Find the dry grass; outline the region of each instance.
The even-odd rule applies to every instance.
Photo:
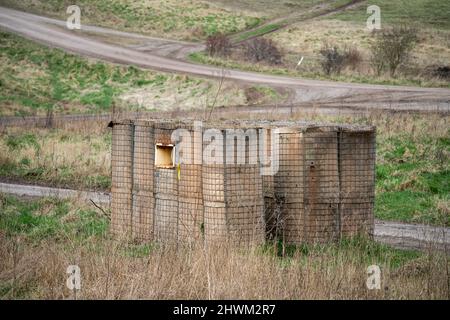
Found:
[[[409,61],[400,67],[399,74],[395,77],[391,77],[387,74],[376,75],[371,65],[371,59],[370,44],[376,39],[366,28],[365,24],[328,19],[320,20],[315,19],[297,23],[264,36],[274,42],[283,54],[282,64],[276,67],[263,63],[252,64],[246,61],[241,50],[237,49],[227,58],[216,57],[212,58],[200,53],[194,53],[189,56],[192,61],[237,69],[315,79],[329,79],[337,81],[383,84],[408,85],[430,87],[448,87],[448,81],[434,77],[427,69],[436,66],[446,66],[450,58],[450,30],[428,28],[420,29],[418,42],[411,54]],[[320,51],[326,42],[341,48],[356,48],[361,54],[361,61],[356,69],[348,67],[343,69],[340,76],[327,76],[322,72]],[[297,62],[304,57],[300,67]]]
[[[66,187],[96,189],[109,189],[110,183],[110,158],[111,136],[106,124],[102,123],[97,125],[79,123],[76,128],[55,129],[12,127],[3,130],[0,139],[0,175],[3,180],[16,180],[33,183],[47,184]]]
[[[369,45],[372,40],[371,34],[363,24],[328,19],[326,20],[316,20],[295,24],[287,28],[266,36],[277,42],[286,51],[307,56],[317,56],[321,47],[324,42],[335,43],[344,46],[356,46],[363,51],[364,55],[368,59],[370,55],[369,49]],[[443,64],[447,63],[450,57],[449,40],[450,31],[446,30],[426,29],[421,29],[420,34],[420,40],[413,53],[413,61],[417,63],[422,63],[433,64],[431,63]]]
[[[132,89],[119,96],[119,100],[123,110],[149,111],[165,111],[178,110],[181,106],[184,110],[195,109],[199,109],[211,107],[215,102],[215,106],[245,105],[246,101],[244,90],[241,86],[231,81],[224,81],[222,84],[218,81],[195,78],[188,76],[169,76],[168,80],[163,83]],[[219,92],[217,99],[215,100],[216,93]]]
[[[267,0],[209,0],[210,3],[233,11],[240,12],[250,15],[255,15],[262,17],[274,18],[277,17],[292,14],[293,11],[301,11],[310,10],[313,8],[320,7],[325,4],[334,1],[312,0],[281,0],[277,1]]]
[[[2,234],[0,249],[0,297],[8,299],[22,298],[43,299],[65,299],[74,297],[72,292],[66,288],[67,266],[75,264],[81,268],[82,290],[77,293],[77,298],[86,299],[317,299],[448,299],[448,259],[443,255],[431,252],[411,259],[399,266],[395,266],[395,257],[388,253],[391,249],[372,258],[362,247],[325,246],[305,252],[297,251],[289,257],[282,258],[268,251],[264,252],[261,248],[239,250],[226,245],[210,248],[199,247],[195,248],[151,247],[139,255],[138,247],[115,241],[93,239],[80,243],[68,238],[62,245],[49,238],[38,245],[32,245],[20,238],[8,239]],[[380,265],[382,272],[382,290],[368,290],[366,286],[366,268],[373,263]]]

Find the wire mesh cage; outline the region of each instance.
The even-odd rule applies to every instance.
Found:
[[[361,233],[371,236],[373,232],[373,219],[375,168],[375,128],[359,126],[318,124],[294,122],[227,122],[203,124],[191,121],[136,120],[110,123],[113,130],[112,159],[112,216],[111,229],[114,234],[125,235],[135,240],[154,241],[165,243],[189,243],[201,241],[208,243],[228,241],[245,245],[261,243],[266,239],[281,238],[287,243],[320,242],[334,241]],[[268,157],[277,166],[269,174],[265,171]]]

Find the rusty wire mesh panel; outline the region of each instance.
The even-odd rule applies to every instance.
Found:
[[[184,123],[181,129],[188,135],[180,138],[184,148],[176,150],[175,164],[177,173],[178,185],[178,199],[179,203],[178,220],[178,242],[186,244],[202,241],[203,223],[203,199],[202,176],[202,167],[200,162],[202,149],[202,136],[198,132],[194,132],[192,125]]]
[[[361,232],[365,234],[373,233],[374,174],[375,154],[375,144],[374,131],[365,129],[361,132],[358,128],[346,127],[347,131],[341,132],[341,128],[337,126],[315,126],[285,129],[280,136],[280,168],[274,179],[274,198],[273,203],[265,201],[274,207],[270,209],[275,217],[271,222],[278,230],[278,237],[282,237],[287,243],[318,242],[336,241],[343,236],[351,236]]]
[[[266,229],[266,238],[270,240],[274,239],[279,228],[277,224],[277,208],[275,204],[274,174],[268,174],[268,170],[273,166],[274,156],[275,151],[278,155],[278,151],[272,144],[272,135],[273,129],[267,126],[263,126],[258,129],[259,134],[258,139],[258,161],[261,168],[260,172],[261,174],[263,199],[264,205],[264,217]]]
[[[116,235],[121,237],[130,235],[132,223],[131,217],[132,207],[132,191],[133,177],[132,173],[133,153],[133,132],[134,126],[130,123],[118,124],[113,127],[112,152],[112,184],[111,189],[112,193],[111,200],[111,232]]]
[[[262,182],[258,165],[226,165],[225,170],[226,198],[225,202],[227,210],[227,221],[229,238],[232,242],[245,244],[250,243],[259,243],[264,241],[265,235],[264,210],[264,202],[262,194]]]
[[[178,188],[177,173],[174,166],[168,167],[164,164],[162,167],[155,163],[155,194],[155,206],[154,227],[155,239],[160,242],[167,243],[176,242],[178,237]],[[155,148],[159,145],[169,146],[172,145],[172,141],[171,137],[173,130],[173,128],[170,123],[155,124],[155,139],[154,144],[150,147]]]
[[[176,171],[172,169],[163,169],[155,168],[155,197],[156,207],[155,205],[154,228],[155,236],[156,240],[165,243],[176,242],[178,237],[178,187],[176,175]]]
[[[200,164],[189,164],[177,163],[177,174],[179,189],[179,229],[178,236],[180,242],[191,242],[200,240],[202,236],[203,218],[203,200],[202,177],[202,168]],[[192,153],[196,144],[191,144]],[[201,144],[199,146],[201,149]]]
[[[347,126],[283,123],[278,146],[279,167],[273,176],[261,175],[261,149],[270,155],[273,150],[270,131],[280,124],[246,124],[248,128],[266,130],[265,141],[259,136],[254,140],[246,130],[244,152],[239,154],[243,162],[238,162],[238,140],[235,129],[243,127],[234,123],[232,129],[215,129],[219,143],[212,153],[207,152],[211,141],[202,139],[207,129],[194,133],[192,122],[158,121],[124,121],[113,125],[112,176],[112,217],[111,228],[114,233],[131,235],[137,240],[187,243],[205,240],[209,243],[230,241],[241,244],[259,243],[268,238],[279,237],[288,243],[323,242],[336,240],[359,233],[373,234],[373,224],[375,145],[375,132],[373,128],[360,128]],[[180,128],[185,129],[188,134],[194,138],[184,152],[190,155],[189,162],[184,163],[172,155],[177,149],[176,142],[171,140],[173,131]],[[195,153],[203,163],[193,162]],[[256,162],[252,162],[251,156],[256,154]]]
[[[155,149],[151,147],[154,143],[154,129],[149,123],[141,122],[135,123],[134,136],[133,167],[133,201],[132,224],[132,234],[134,239],[144,241],[148,241],[153,239],[153,220],[155,203],[153,194],[154,190],[154,169]]]
[[[258,148],[258,140],[248,141],[244,144],[245,150],[242,154],[244,163],[237,162],[238,144],[234,139],[230,140],[233,146],[227,144],[227,134],[226,129],[218,132],[223,140],[217,145],[222,149],[204,153],[204,160],[202,172],[203,176],[204,218],[205,238],[206,242],[229,241],[238,244],[246,245],[263,241],[265,236],[264,211],[264,204],[262,190],[262,180],[258,163],[250,164],[251,155],[257,156]],[[204,151],[206,147],[211,141],[204,141]],[[231,154],[231,158],[226,156]]]
[[[340,227],[338,207],[339,203],[339,183],[338,160],[338,150],[337,129],[320,128],[313,131],[307,130],[303,135],[302,139],[304,158],[304,203],[305,209],[303,229],[305,240],[309,242],[322,242],[339,239]]]
[[[303,183],[304,179],[303,149],[302,138],[303,134],[297,130],[291,129],[285,129],[280,133],[279,150],[279,168],[274,177],[274,219],[276,234],[288,243],[301,243],[304,239],[304,198],[304,187]]]
[[[340,138],[340,162],[341,184],[341,231],[343,236],[352,236],[359,233],[373,235],[374,217],[375,168],[376,153],[375,146],[375,131],[364,131],[362,132],[342,132]]]
[[[181,243],[185,243],[187,244],[195,242],[202,241],[203,223],[203,200],[195,198],[179,198],[179,210],[178,233],[178,241]]]

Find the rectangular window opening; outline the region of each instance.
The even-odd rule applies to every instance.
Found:
[[[174,145],[156,144],[155,147],[155,166],[158,168],[163,168],[170,169],[175,167],[174,164]]]

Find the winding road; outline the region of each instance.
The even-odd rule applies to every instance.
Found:
[[[170,72],[188,74],[211,78],[223,78],[233,81],[254,84],[262,84],[289,89],[294,92],[290,101],[292,105],[300,106],[313,103],[317,107],[324,105],[328,107],[363,107],[373,109],[384,109],[388,106],[392,109],[403,111],[450,112],[450,89],[358,84],[327,81],[312,80],[227,69],[193,63],[183,60],[186,54],[203,49],[203,45],[199,44],[161,39],[98,27],[82,25],[82,30],[71,31],[65,28],[65,22],[60,20],[40,16],[11,9],[0,7],[0,28],[44,44],[78,54],[111,62]]]

